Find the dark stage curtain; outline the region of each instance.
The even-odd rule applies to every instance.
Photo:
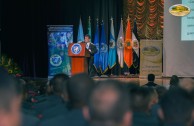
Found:
[[[79,21],[81,15],[85,34],[87,30],[87,25],[88,17],[91,16],[93,39],[94,37],[95,28],[96,22],[96,18],[99,18],[99,22],[103,20],[105,24],[105,28],[107,36],[107,42],[109,36],[110,18],[113,17],[115,25],[115,32],[116,38],[118,34],[121,16],[123,13],[123,0],[2,0],[2,52],[13,58],[19,65],[22,69],[25,76],[38,77],[47,77],[48,70],[47,37],[47,25],[74,25],[74,40],[76,43],[77,37],[77,33]],[[112,72],[117,71],[116,69]]]

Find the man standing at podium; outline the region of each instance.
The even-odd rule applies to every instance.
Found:
[[[93,64],[94,64],[94,54],[97,53],[97,49],[95,45],[92,43],[91,44],[91,39],[90,35],[86,34],[85,37],[84,41],[86,44],[86,48],[90,53],[91,55],[89,59],[88,57],[89,71],[89,76],[92,77],[94,76],[96,72],[95,72]]]

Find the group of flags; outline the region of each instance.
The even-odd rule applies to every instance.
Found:
[[[127,26],[125,36],[124,35],[123,25],[123,21],[121,18],[120,28],[117,40],[116,40],[115,36],[114,25],[113,19],[111,19],[110,28],[110,38],[109,43],[107,43],[106,38],[104,24],[102,21],[101,28],[101,33],[100,30],[100,25],[97,20],[94,39],[93,44],[95,44],[97,48],[98,52],[94,55],[94,68],[95,66],[97,72],[103,74],[109,69],[111,69],[116,65],[117,61],[117,56],[118,58],[118,62],[121,68],[124,68],[124,62],[129,69],[132,66],[134,61],[133,57],[134,53],[139,57],[139,42],[136,37],[134,33],[132,32],[129,17],[127,20]],[[85,41],[84,40],[84,36],[82,22],[80,17],[79,27],[78,31],[77,42]],[[88,25],[88,33],[91,37],[91,21],[89,16]],[[102,33],[101,34],[101,35],[98,34]]]

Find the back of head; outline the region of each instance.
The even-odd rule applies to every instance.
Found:
[[[168,124],[173,124],[171,123],[179,124],[177,123],[183,124],[187,124],[191,119],[191,117],[193,109],[193,103],[191,98],[189,94],[184,90],[180,88],[177,88],[173,90],[169,90],[164,96],[161,101],[161,106],[163,111],[164,117],[164,122]]]
[[[18,125],[20,121],[20,111],[21,95],[21,87],[16,79],[8,75],[8,74],[1,71],[0,74],[0,125],[11,126]]]
[[[132,110],[135,112],[147,112],[149,109],[149,104],[151,100],[150,91],[149,93],[149,88],[145,87],[141,87],[137,88],[131,91],[131,100]]]
[[[108,80],[109,81],[103,81],[98,83],[95,87],[93,91],[91,92],[88,103],[91,121],[92,123],[96,123],[97,122],[101,125],[105,125],[111,122],[113,123],[112,125],[121,123],[123,118],[126,113],[130,111],[130,107],[129,100],[130,102],[129,96],[125,89],[123,87],[121,82]]]
[[[179,80],[178,76],[174,75],[173,75],[170,80],[170,85],[174,86],[178,86],[179,82]]]
[[[194,88],[194,80],[191,78],[185,78],[181,80],[179,85],[181,85],[179,86],[189,92],[193,90]]]
[[[66,92],[64,91],[68,89],[66,88],[67,86],[67,81],[69,80],[69,76],[65,74],[61,73],[62,74],[56,74],[50,81],[50,85],[53,93],[59,95],[60,95],[64,92]]]
[[[150,82],[154,82],[155,78],[155,75],[153,74],[148,74],[148,81]]]
[[[69,98],[70,107],[76,108],[80,108],[84,106],[86,104],[88,95],[90,90],[92,89],[94,85],[94,81],[86,74],[84,73],[80,73],[82,74],[79,74],[72,76],[68,82],[67,86]]]

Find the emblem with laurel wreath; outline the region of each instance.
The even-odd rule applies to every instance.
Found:
[[[115,48],[115,41],[114,40],[110,40],[109,45],[110,48]]]
[[[119,38],[119,39],[117,43],[117,47],[121,49],[125,48],[124,47],[124,43],[122,38]]]

